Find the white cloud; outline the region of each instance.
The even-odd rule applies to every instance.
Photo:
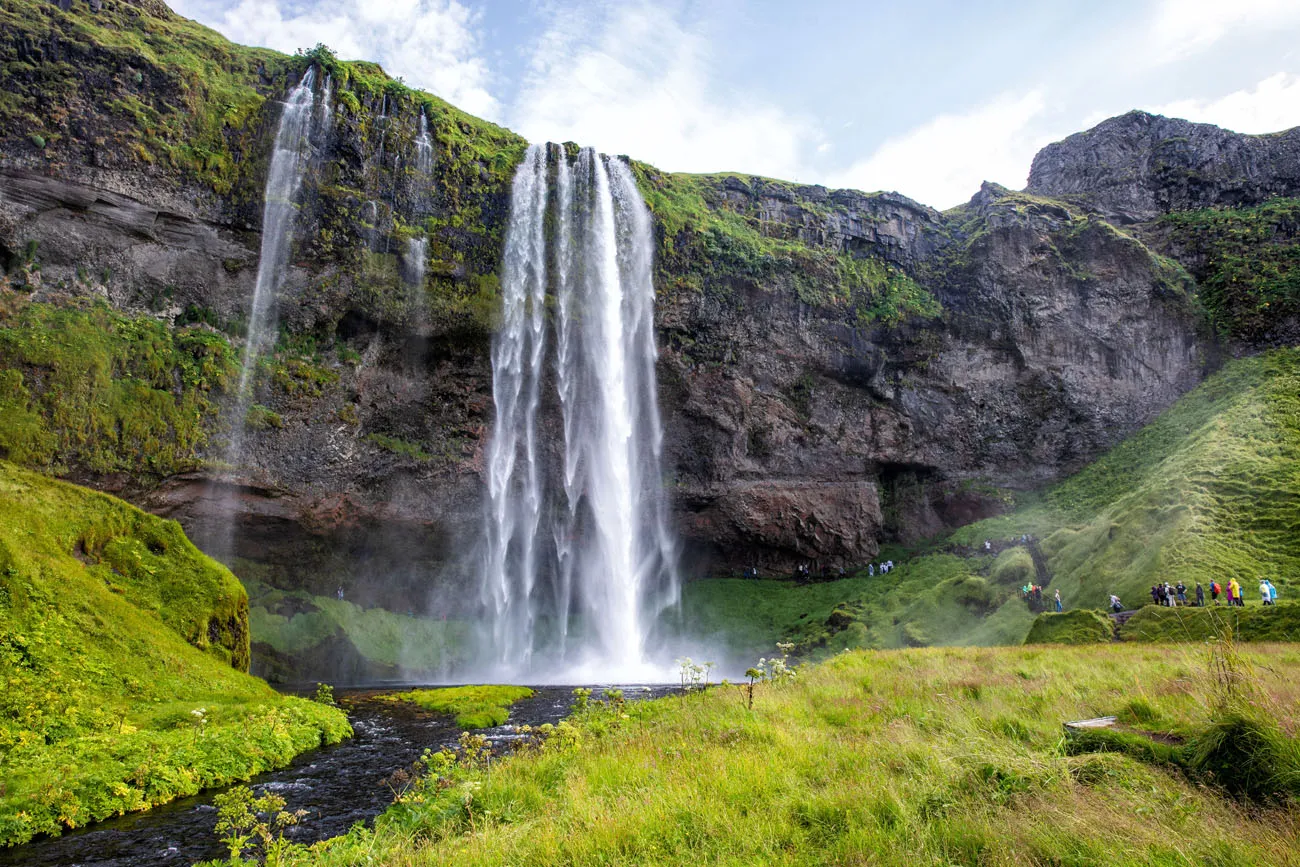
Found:
[[[1187,99],[1174,102],[1152,109],[1155,113],[1200,122],[1212,123],[1237,132],[1255,134],[1279,131],[1300,125],[1300,76],[1280,72],[1259,82],[1253,87],[1234,92],[1220,98],[1207,100]]]
[[[598,12],[589,6],[560,15],[541,40],[508,118],[510,125],[532,141],[574,141],[613,153],[628,153],[668,170],[687,171],[739,170],[786,178],[801,178],[804,154],[821,141],[810,123],[741,92],[717,92],[708,39],[684,26],[677,11],[655,4],[609,6]]]
[[[233,5],[212,0],[172,0],[172,7],[182,15],[199,18],[234,41],[273,48],[288,53],[320,43],[327,44],[345,59],[378,60],[391,75],[403,77],[408,84],[431,91],[471,113],[491,118],[498,115],[498,103],[488,90],[489,72],[480,55],[475,15],[457,0],[338,0],[327,5],[296,5],[289,0],[239,0]]]
[[[866,190],[896,190],[919,201],[942,209],[968,201],[985,179],[1016,189],[1024,187],[1032,158],[1041,147],[1061,136],[1042,132],[1041,119],[1047,104],[1041,91],[1033,91],[1023,95],[1005,94],[967,113],[941,115],[897,137],[885,141],[871,155],[830,178],[832,185]]]
[[[1263,32],[1289,24],[1300,24],[1300,4],[1293,0],[1163,0],[1152,19],[1149,32],[1151,58],[1158,62],[1169,62],[1203,51],[1235,30],[1255,30]]]

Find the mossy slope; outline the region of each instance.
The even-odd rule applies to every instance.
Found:
[[[248,666],[247,596],[231,573],[193,547],[175,523],[152,517],[118,500],[0,463],[0,766],[0,844],[20,842],[38,833],[55,833],[121,812],[141,809],[281,765],[301,751],[348,735],[346,718],[335,709],[279,695],[241,671]]]
[[[1034,622],[1025,640],[1024,644],[1087,644],[1108,642],[1114,639],[1114,628],[1111,620],[1102,612],[1086,609],[1078,609],[1059,613],[1052,612],[1041,614]]]

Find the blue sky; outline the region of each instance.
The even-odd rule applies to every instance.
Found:
[[[679,171],[739,171],[837,187],[895,190],[942,209],[969,199],[984,179],[1022,188],[1033,154],[1043,145],[1135,107],[1259,134],[1300,125],[1300,0],[1092,0],[1088,2],[877,2],[873,0],[710,0],[536,0],[172,0],[173,8],[242,42],[291,51],[325,42],[345,57],[378,60],[391,73],[535,140],[575,141]]]

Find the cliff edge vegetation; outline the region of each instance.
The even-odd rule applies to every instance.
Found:
[[[248,608],[244,589],[229,571],[195,549],[177,523],[150,516],[124,502],[0,462],[0,779],[0,845],[13,844],[122,813],[140,810],[285,764],[297,753],[350,735],[345,715],[333,707],[279,695],[246,672],[249,660]]]

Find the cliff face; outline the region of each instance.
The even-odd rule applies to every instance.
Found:
[[[1240,135],[1215,126],[1132,111],[1046,147],[1033,160],[1027,190],[1042,195],[1074,198],[1094,206],[1109,219],[1122,223],[1144,222],[1173,211],[1257,205],[1272,197],[1300,196],[1300,128],[1267,135]]]
[[[120,492],[182,523],[199,544],[220,540],[223,499],[237,504],[241,556],[270,584],[443,614],[473,605],[471,555],[480,517],[481,453],[491,420],[490,339],[510,182],[523,141],[360,64],[245,50],[154,6],[17,1],[4,19],[2,87],[18,96],[0,105],[0,259],[6,268],[0,363],[18,379],[0,381],[0,404],[26,412],[50,445],[26,462]],[[1187,272],[1120,226],[1173,208],[1245,202],[1293,189],[1295,135],[1252,137],[1131,114],[1046,149],[1035,161],[1029,194],[986,185],[967,205],[942,214],[894,194],[861,194],[743,176],[673,176],[632,164],[656,220],[661,402],[667,426],[669,485],[692,572],[757,565],[784,571],[801,562],[858,564],[874,557],[883,538],[915,539],[1001,511],[1012,496],[1068,474],[1160,412],[1201,378],[1215,351]],[[289,269],[277,298],[281,341],[258,373],[257,413],[242,467],[221,464],[230,427],[228,374],[192,385],[185,354],[146,383],[149,401],[181,403],[197,387],[205,398],[201,431],[179,437],[165,461],[143,446],[134,464],[108,467],[80,457],[66,417],[113,385],[86,372],[49,400],[52,361],[19,336],[26,311],[104,301],[123,316],[161,320],[173,341],[215,341],[233,358],[250,305],[260,242],[261,190],[282,96],[313,62],[332,83],[331,112],[318,118]],[[432,170],[418,170],[414,139],[423,111],[435,145]],[[0,449],[30,441],[0,423]],[[1166,152],[1187,157],[1171,175]]]

